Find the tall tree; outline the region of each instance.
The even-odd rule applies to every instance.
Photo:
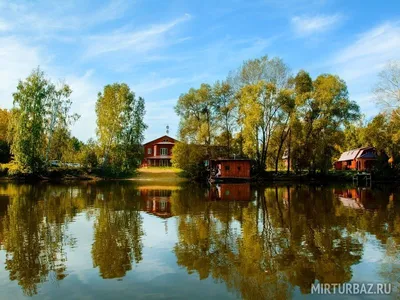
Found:
[[[206,145],[209,147],[213,142],[215,134],[214,98],[213,98],[211,85],[206,84],[202,84],[199,89],[190,89],[188,93],[183,94],[179,97],[177,105],[175,107],[176,112],[181,118],[179,133],[181,138],[185,140]]]
[[[215,111],[218,126],[221,131],[221,136],[227,141],[225,143],[227,156],[229,157],[231,153],[231,143],[233,135],[233,132],[236,127],[237,115],[237,105],[235,100],[233,87],[226,81],[222,82],[217,81],[213,86],[214,102]]]
[[[400,107],[400,61],[390,61],[382,71],[378,75],[379,79],[373,91],[374,92],[376,101],[387,111],[394,111],[398,115],[400,115],[400,110],[398,110]]]
[[[277,135],[278,139],[277,144],[275,156],[275,172],[278,172],[279,164],[281,159],[284,145],[286,141],[291,134],[291,127],[293,116],[295,113],[295,103],[292,90],[286,89],[281,91],[279,95],[278,100],[280,107],[278,114],[277,123]],[[288,145],[288,164],[290,164],[290,145]],[[287,142],[290,143],[290,141]]]
[[[328,74],[320,75],[313,82],[307,72],[300,71],[295,79],[296,100],[298,108],[297,112],[301,127],[298,138],[301,141],[297,148],[297,164],[298,168],[307,168],[311,171],[315,172],[317,170],[325,171],[331,167],[332,161],[332,157],[336,151],[334,145],[343,138],[343,127],[348,122],[356,120],[360,117],[358,105],[349,99],[346,83],[338,77]]]
[[[50,85],[51,98],[50,96],[47,105],[47,113],[48,115],[46,125],[47,137],[46,164],[48,162],[53,140],[53,135],[56,129],[60,131],[67,131],[69,135],[68,125],[73,121],[77,120],[80,116],[76,114],[72,115],[68,114],[72,103],[70,97],[72,91],[68,85],[63,83],[58,89],[55,85]]]
[[[115,83],[104,87],[103,93],[99,93],[96,105],[97,121],[97,134],[103,154],[103,167],[110,167],[110,171],[115,175],[119,173],[128,173],[134,170],[138,165],[141,158],[140,145],[144,139],[144,132],[147,127],[143,120],[145,112],[144,99],[140,97],[137,99],[127,84]]]
[[[240,121],[243,127],[244,139],[244,150],[247,155],[256,158],[259,170],[265,170],[267,155],[273,131],[275,130],[278,119],[278,113],[282,104],[279,100],[279,93],[276,87],[273,83],[268,83],[264,81],[261,81],[254,85],[248,85],[242,88],[240,92],[239,109],[240,114],[243,116]]]
[[[20,81],[17,87],[17,91],[14,95],[14,106],[18,108],[19,112],[13,139],[12,148],[12,153],[14,154],[15,160],[23,166],[29,168],[33,173],[37,173],[43,166],[44,161],[45,137],[45,124],[46,106],[52,91],[52,87],[49,81],[44,77],[44,73],[38,68],[31,73],[25,81]]]
[[[70,119],[74,119],[78,117],[77,115],[69,115],[71,104],[69,98],[71,91],[68,85],[64,84],[58,89],[50,80],[46,78],[44,72],[37,68],[28,77],[25,81],[19,81],[17,88],[17,92],[13,94],[14,98],[14,110],[12,124],[9,126],[11,139],[11,150],[14,155],[15,160],[25,169],[35,174],[39,172],[45,167],[45,163],[49,153],[54,130],[57,125],[67,128]]]
[[[48,79],[45,76],[44,72],[37,68],[29,75],[25,81],[20,81],[17,87],[17,92],[13,94],[15,111],[13,123],[11,127],[12,133],[12,145],[11,149],[15,159],[22,167],[33,173],[37,173],[43,169],[46,157],[49,151],[55,126],[58,124],[63,124],[67,126],[68,121],[71,117],[69,113],[71,102],[69,99],[71,92],[70,88],[65,84],[58,88]]]

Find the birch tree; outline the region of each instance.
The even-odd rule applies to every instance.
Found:
[[[382,71],[378,75],[378,81],[373,90],[377,103],[381,105],[386,111],[393,112],[400,116],[400,61],[390,61]]]

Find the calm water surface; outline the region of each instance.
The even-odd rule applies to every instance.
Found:
[[[371,189],[358,189],[350,187],[316,187],[295,185],[287,186],[251,187],[247,184],[214,186],[210,189],[193,186],[182,187],[160,186],[138,186],[131,182],[97,183],[19,185],[12,183],[0,183],[0,299],[38,298],[43,299],[235,299],[264,299],[317,298],[321,296],[311,294],[311,283],[382,282],[393,282],[393,292],[389,298],[397,297],[397,290],[400,280],[400,192],[394,188],[378,187]],[[352,296],[351,299],[376,299],[372,296]]]

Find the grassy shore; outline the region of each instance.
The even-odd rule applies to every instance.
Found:
[[[137,169],[137,175],[129,180],[138,182],[141,185],[149,184],[153,185],[157,184],[158,185],[163,185],[178,184],[187,181],[186,179],[182,177],[182,170],[177,168],[169,167],[148,167],[144,168]]]

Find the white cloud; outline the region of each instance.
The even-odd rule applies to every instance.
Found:
[[[377,80],[376,76],[386,64],[390,60],[400,60],[400,22],[388,22],[379,25],[355,37],[354,41],[330,57],[322,67],[327,68],[333,73],[337,74],[347,82],[351,98],[358,102],[362,110],[368,117],[376,114],[378,110],[372,95],[372,89]]]
[[[327,15],[305,16],[296,16],[291,19],[292,26],[297,35],[302,36],[307,36],[318,33],[326,31],[332,29],[336,25],[343,19],[339,13],[334,15]]]
[[[385,23],[374,28],[358,36],[356,40],[351,44],[337,53],[332,59],[332,63],[335,67],[346,80],[354,80],[368,75],[375,74],[390,60],[396,59],[400,59],[400,23]]]
[[[12,28],[15,34],[25,34],[33,32],[32,36],[36,39],[50,38],[53,39],[72,39],[64,35],[76,33],[79,30],[84,30],[92,27],[96,25],[119,19],[123,17],[130,5],[128,1],[118,0],[111,0],[103,5],[97,6],[91,6],[89,10],[80,10],[80,3],[76,1],[70,1],[63,3],[49,3],[45,1],[38,1],[34,3],[26,2],[15,3],[11,2],[7,2],[0,3],[0,10],[5,13],[3,19],[0,19],[0,32]]]
[[[138,95],[142,95],[142,94],[151,92],[171,86],[176,84],[180,82],[182,80],[179,78],[172,78],[168,77],[166,78],[162,78],[154,77],[154,76],[150,78],[146,78],[146,80],[141,82],[141,83],[134,85],[133,84],[133,89]]]
[[[40,65],[45,66],[46,60],[40,56],[38,48],[29,46],[22,43],[12,37],[8,37],[4,38],[0,38],[0,93],[0,106],[11,109],[13,100],[12,93],[15,92],[18,81],[27,77],[34,68]]]
[[[11,29],[11,25],[4,20],[0,19],[0,32],[2,32],[7,31]]]
[[[7,38],[0,38],[0,101],[0,107],[10,109],[13,104],[13,99],[12,95],[15,91],[19,80],[23,80],[30,74],[32,70],[40,65],[41,69],[45,71],[46,75],[56,82],[58,78],[65,75],[55,69],[45,57],[44,53],[41,52],[39,48],[24,44],[12,36]],[[97,98],[97,94],[101,89],[101,85],[95,82],[92,75],[93,71],[89,70],[83,76],[67,75],[64,81],[71,86],[73,92],[71,96],[72,104],[71,112],[81,114],[81,119],[71,127],[73,134],[84,140],[94,136],[96,123],[95,108],[95,103]]]
[[[153,25],[146,29],[134,31],[118,31],[105,35],[92,36],[88,38],[89,42],[86,53],[87,57],[95,56],[106,53],[124,50],[128,50],[131,52],[143,53],[155,49],[160,48],[171,42],[167,38],[167,33],[169,32],[179,24],[185,22],[191,18],[190,14],[185,14],[184,16],[167,23],[161,24]]]
[[[178,130],[177,124],[179,123],[179,118],[174,111],[174,107],[177,102],[177,98],[172,98],[166,100],[146,101],[146,114],[144,120],[146,124],[150,125],[145,135],[146,137],[146,141],[149,141],[158,137],[162,133],[163,133],[167,124],[170,128],[169,131],[171,136],[175,136]]]
[[[78,113],[80,116],[79,120],[73,125],[71,131],[73,135],[78,137],[86,142],[90,138],[95,138],[96,120],[95,106],[97,99],[97,95],[102,89],[102,85],[96,82],[93,77],[94,71],[89,69],[84,75],[80,76],[71,75],[66,77],[65,82],[72,88],[71,100],[72,102],[71,113]]]

